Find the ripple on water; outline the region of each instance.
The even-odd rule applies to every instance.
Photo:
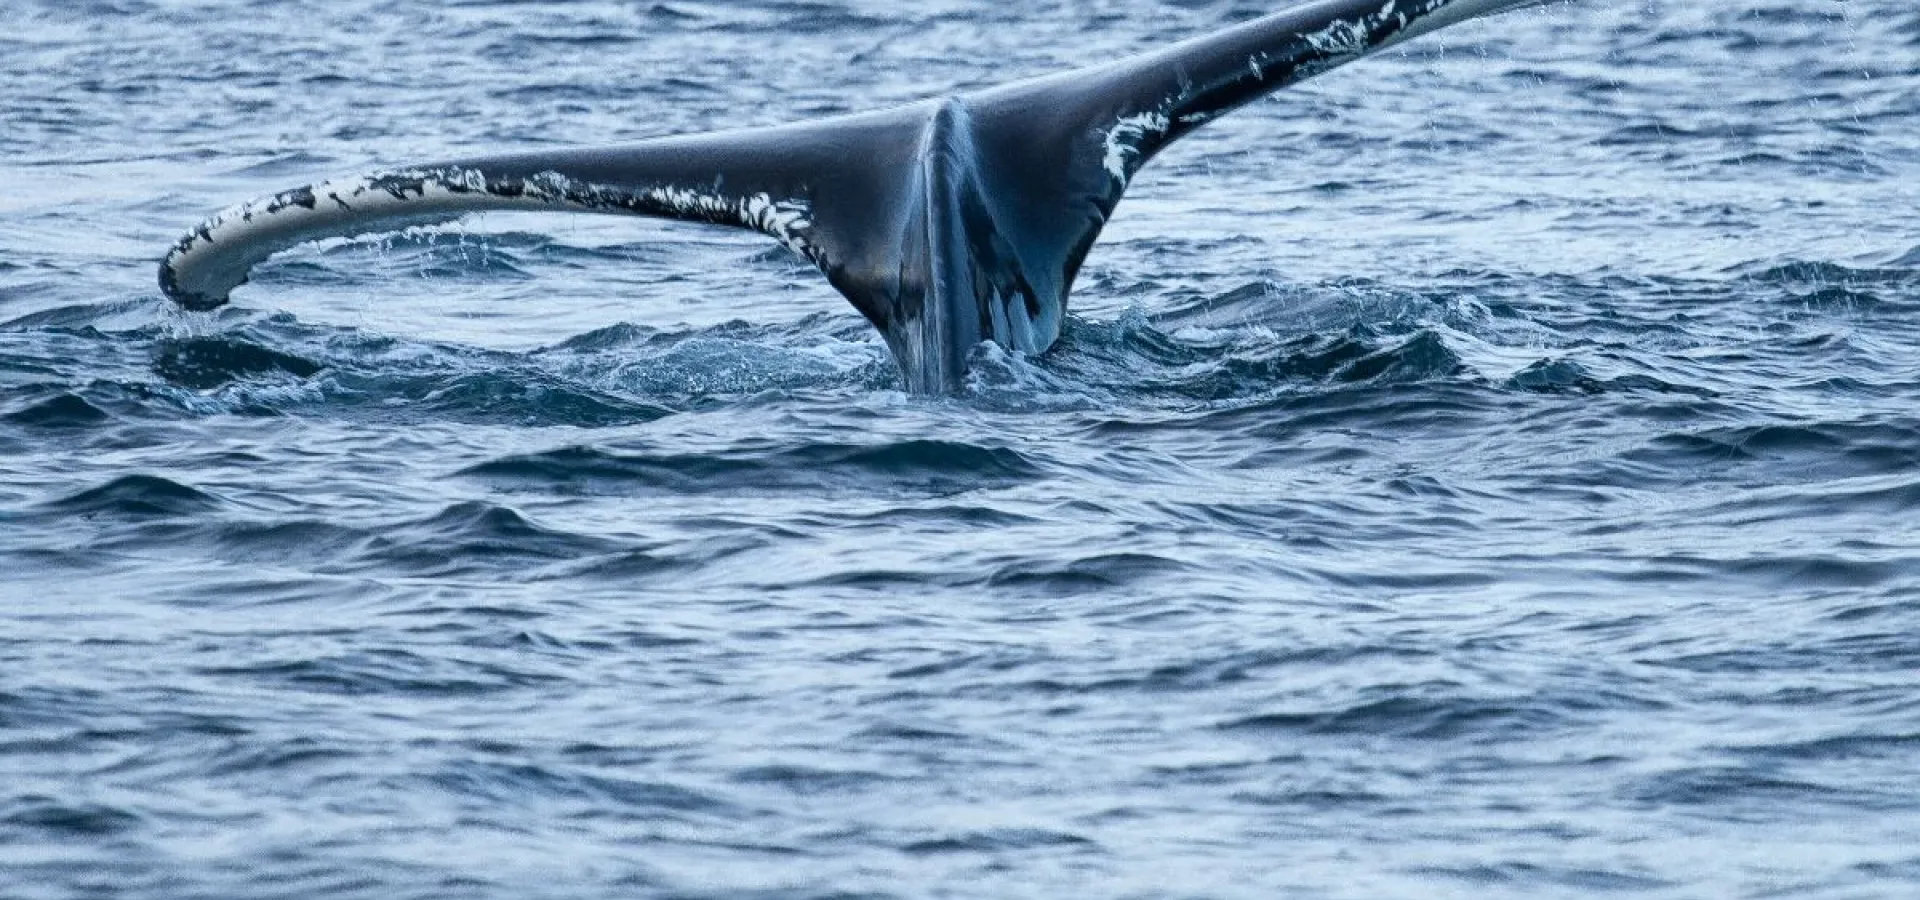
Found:
[[[1665,471],[1701,470],[1717,478],[1742,474],[1751,467],[1760,467],[1778,474],[1792,474],[1796,480],[1856,478],[1911,473],[1920,463],[1920,427],[1891,423],[1824,423],[1808,425],[1754,425],[1712,428],[1656,436],[1644,446],[1623,454],[1623,460]]]
[[[278,374],[303,379],[319,374],[325,367],[320,363],[240,338],[231,336],[195,338],[160,342],[153,364],[155,372],[171,383],[195,390],[213,389],[244,379]]]
[[[1455,881],[1485,889],[1493,887],[1538,891],[1546,889],[1575,890],[1587,893],[1609,894],[1618,893],[1643,893],[1672,887],[1675,883],[1648,871],[1621,871],[1612,869],[1540,864],[1531,862],[1506,862],[1494,864],[1413,867],[1410,871],[1415,874]]]
[[[414,414],[465,421],[534,425],[564,425],[587,428],[639,424],[672,415],[669,407],[608,393],[534,369],[503,372],[457,373],[404,380],[378,376],[371,382],[360,378],[348,383],[368,395],[365,400],[385,405],[400,397],[412,401]]]
[[[474,805],[476,809],[496,808],[500,805],[558,804],[552,812],[566,818],[587,817],[603,821],[646,823],[694,823],[713,818],[731,818],[742,813],[733,801],[720,792],[591,770],[576,766],[560,766],[471,757],[448,759],[429,771],[390,779],[390,788],[408,794],[424,790]]]
[[[933,838],[910,841],[899,846],[901,852],[916,856],[937,856],[971,854],[989,855],[1025,851],[1068,851],[1079,854],[1103,855],[1106,851],[1095,841],[1077,833],[1039,828],[1002,828],[998,829],[965,832]]]
[[[628,496],[657,494],[861,492],[891,495],[944,496],[1027,483],[1044,477],[1045,468],[1014,449],[954,441],[918,439],[870,444],[811,442],[798,446],[736,447],[701,453],[684,453],[577,447],[503,458],[466,469],[461,474],[511,490]]]
[[[1108,553],[1067,560],[1022,560],[999,567],[986,581],[990,587],[1073,596],[1086,592],[1113,588],[1140,587],[1157,580],[1175,577],[1191,567],[1175,560],[1147,553]]]
[[[1920,287],[1920,266],[1909,265],[1903,257],[1884,267],[1857,267],[1829,261],[1814,260],[1774,261],[1757,261],[1734,267],[1730,272],[1762,285],[1811,288],[1860,286]]]
[[[1323,736],[1387,736],[1423,740],[1459,741],[1470,744],[1491,745],[1553,732],[1570,724],[1567,711],[1548,703],[1452,696],[1427,696],[1410,691],[1330,710],[1268,713],[1229,720],[1218,725],[1224,731]]]
[[[306,566],[324,568],[363,551],[376,540],[377,532],[331,522],[310,520],[276,520],[216,523],[203,530],[220,559],[278,568]]]
[[[1537,361],[1506,379],[1503,386],[1509,389],[1526,393],[1595,395],[1648,393],[1657,394],[1681,394],[1710,399],[1715,394],[1707,389],[1676,384],[1643,374],[1629,374],[1610,377],[1599,377],[1578,361],[1561,358],[1550,358]]]
[[[219,497],[157,475],[134,474],[117,477],[103,484],[44,504],[44,509],[71,516],[139,519],[164,517],[193,518],[217,512],[226,504]]]
[[[44,400],[40,400],[3,415],[0,419],[12,424],[35,428],[58,429],[77,429],[101,426],[114,420],[112,415],[76,393],[62,392]]]
[[[200,666],[195,674],[211,679],[242,681],[258,689],[294,696],[313,694],[359,697],[415,698],[422,701],[502,696],[563,682],[565,678],[552,673],[444,655],[435,655],[394,647],[377,647],[342,653],[290,659],[271,658],[245,663]]]
[[[526,567],[572,561],[618,552],[626,548],[618,540],[563,531],[539,525],[512,508],[470,500],[452,505],[427,518],[388,526],[359,553],[355,565],[371,564],[381,569],[403,571],[418,577],[457,577],[465,575],[527,573]]]
[[[72,802],[41,795],[28,795],[0,800],[0,825],[39,833],[43,840],[99,840],[131,832],[145,825],[143,818],[133,811],[98,803]]]

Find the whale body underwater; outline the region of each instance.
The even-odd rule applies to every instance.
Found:
[[[662,138],[619,147],[521,153],[442,162],[300,187],[237,206],[208,219],[177,242],[160,263],[159,283],[168,297],[190,309],[215,309],[266,258],[304,242],[433,224],[488,210],[574,211],[659,217],[746,228],[766,234],[810,261],[880,331],[911,393],[947,393],[963,385],[969,353],[982,340],[1031,355],[1047,351],[1060,335],[1068,296],[1081,265],[1139,169],[1178,138],[1251,100],[1442,27],[1546,0],[1319,0],[1131,59],[892,109],[761,129]]]

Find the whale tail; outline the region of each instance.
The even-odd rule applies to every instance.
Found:
[[[811,261],[880,330],[912,391],[937,394],[960,386],[971,346],[988,339],[1014,350],[1038,353],[1055,343],[1076,273],[1139,168],[1173,141],[1250,100],[1439,27],[1545,0],[1318,0],[1133,59],[895,109],[773,128],[658,139],[629,146],[477,157],[297,188],[226,210],[181,238],[161,262],[159,283],[166,294],[188,309],[216,308],[268,256],[303,242],[442,222],[486,210],[562,210],[661,217],[749,228],[769,235]]]

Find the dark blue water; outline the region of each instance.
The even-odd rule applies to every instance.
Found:
[[[320,177],[434,158],[805,118],[1003,81],[1145,49],[1273,8],[1256,2],[451,2],[443,4],[15,0],[0,47],[0,896],[10,898],[1203,897],[1920,897],[1920,11],[1908,0],[1575,3],[1474,24],[1326,77],[1215,125],[1145,171],[1082,278],[1063,345],[1039,359],[982,350],[962,397],[907,397],[876,336],[806,265],[756,238],[672,224],[522,214],[287,253],[217,315],[175,312],[153,286],[156,259],[181,231],[217,207]]]

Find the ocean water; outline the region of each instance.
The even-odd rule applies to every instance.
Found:
[[[1148,49],[1277,7],[1243,0],[522,2],[11,0],[0,59],[0,897],[15,898],[1690,897],[1920,897],[1920,10],[1909,0],[1581,1],[1466,25],[1256,104],[1176,147],[1143,173],[1081,278],[1063,344],[1037,359],[983,349],[961,396],[907,396],[872,330],[803,263],[755,237],[671,223],[502,213],[439,229],[305,247],[274,260],[219,313],[177,312],[154,286],[156,260],[182,231],[216,208],[316,178],[438,158],[802,119],[983,86]]]

